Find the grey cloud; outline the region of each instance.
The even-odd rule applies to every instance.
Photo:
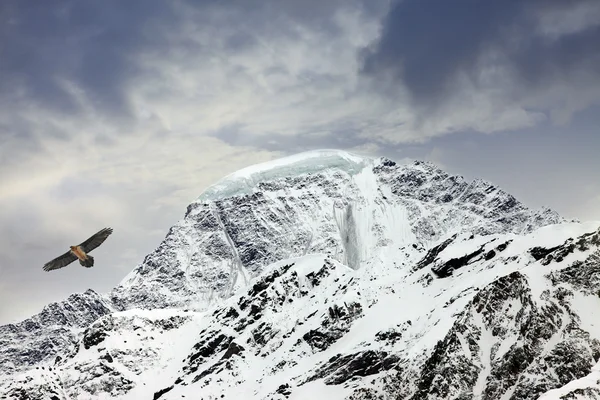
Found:
[[[545,84],[550,80],[559,80],[585,70],[597,79],[600,75],[600,24],[573,29],[550,39],[539,31],[540,17],[547,13],[564,13],[575,7],[585,6],[594,7],[594,0],[578,0],[566,2],[557,0],[517,0],[495,1],[461,0],[455,1],[431,0],[407,0],[396,2],[386,18],[381,39],[375,47],[365,52],[362,72],[367,76],[390,75],[407,87],[416,104],[429,104],[442,101],[456,89],[452,84],[458,73],[466,74],[475,84],[485,85],[480,75],[486,57],[492,57],[492,64],[499,66],[505,65],[513,74],[516,80],[515,87],[530,90]]]
[[[232,0],[226,3],[215,1],[209,3],[209,10],[220,10],[227,9],[229,15],[236,15],[241,18],[237,22],[243,26],[253,25],[257,29],[265,29],[264,23],[273,26],[278,21],[291,22],[316,29],[326,30],[337,34],[336,25],[331,18],[341,9],[353,9],[373,17],[381,16],[387,9],[387,0],[332,0],[328,1],[316,0]],[[286,29],[284,34],[292,32],[292,30]],[[262,22],[264,26],[257,25],[257,22]],[[192,2],[188,4],[196,4]]]
[[[2,23],[4,27],[0,59],[0,73],[3,77],[2,93],[10,93],[13,88],[18,87],[25,92],[27,100],[35,99],[45,107],[66,113],[78,113],[78,105],[60,84],[59,78],[69,78],[91,95],[96,106],[115,115],[126,113],[127,105],[120,87],[126,79],[136,72],[128,61],[133,52],[141,50],[145,46],[162,46],[166,44],[162,38],[151,34],[155,26],[176,22],[168,2],[135,0],[124,2],[109,0],[98,3],[86,1],[65,1],[25,2],[8,0],[2,4]]]
[[[33,106],[64,119],[88,112],[84,106],[119,128],[119,135],[131,131],[137,122],[128,100],[129,87],[139,78],[157,79],[157,88],[168,92],[168,81],[160,86],[165,77],[152,75],[148,65],[140,64],[136,56],[149,53],[173,57],[173,63],[181,62],[183,68],[189,68],[190,55],[202,54],[207,61],[210,57],[227,58],[249,49],[257,49],[261,54],[268,50],[258,38],[299,37],[298,26],[339,36],[337,24],[333,20],[340,7],[372,15],[381,15],[385,1],[301,1],[289,0],[279,1],[237,0],[226,2],[212,0],[167,2],[159,0],[101,1],[50,0],[43,2],[24,2],[16,0],[5,0],[0,5],[0,100],[4,113],[3,119],[10,118],[9,122],[0,121],[0,143],[4,147],[9,142],[32,142],[41,140],[40,135],[69,139],[61,126],[44,125],[42,129],[20,114]],[[71,90],[81,90],[87,104],[81,105]],[[109,143],[111,139],[104,134],[97,142]],[[65,87],[65,79],[75,87]],[[162,93],[156,91],[151,96],[160,97]],[[195,35],[207,35],[200,41]],[[240,68],[237,74],[249,73]]]
[[[66,77],[73,80],[93,97],[97,106],[118,114],[127,109],[121,86],[130,77],[140,72],[131,61],[133,55],[146,49],[166,49],[170,45],[168,34],[183,22],[188,11],[197,12],[193,15],[195,24],[211,23],[216,34],[219,30],[218,21],[231,33],[224,40],[226,48],[232,52],[253,44],[253,33],[275,25],[280,34],[294,34],[292,22],[322,29],[336,29],[330,20],[343,1],[236,1],[226,3],[212,0],[169,2],[157,0],[132,0],[127,2],[112,0],[97,2],[68,0],[64,1],[24,2],[16,0],[6,0],[0,7],[3,28],[0,46],[0,73],[3,77],[0,88],[2,94],[13,93],[15,88],[23,85],[28,98],[36,98],[46,106],[66,112],[77,112],[77,105],[56,79]],[[215,44],[222,39],[218,34],[212,40]],[[353,6],[360,8],[367,3],[357,2]],[[365,12],[375,9],[373,5],[364,7]],[[190,42],[190,51],[195,46]]]
[[[361,138],[358,131],[354,129],[337,129],[329,130],[320,134],[313,135],[305,133],[301,133],[294,135],[281,135],[277,133],[265,133],[249,136],[242,133],[237,129],[234,128],[230,129],[224,129],[214,133],[216,137],[233,146],[249,146],[255,143],[260,143],[262,148],[269,151],[288,153],[295,153],[325,148],[336,149],[352,149],[372,143],[372,140],[368,138]]]
[[[518,76],[522,78],[522,82],[538,86],[543,84],[550,79],[560,79],[572,72],[583,71],[588,71],[596,78],[600,78],[600,38],[600,22],[596,27],[575,33],[567,34],[553,40],[535,37],[528,40],[524,39],[526,43],[525,49],[514,52],[514,67]]]

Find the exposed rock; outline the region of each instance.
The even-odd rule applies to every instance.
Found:
[[[160,390],[154,394],[153,399],[154,400],[156,400],[163,396],[165,394],[172,390],[174,386],[170,386],[161,390]]]
[[[453,271],[457,270],[467,265],[474,260],[476,260],[484,251],[483,245],[482,247],[474,252],[465,255],[457,258],[453,258],[445,262],[440,265],[437,265],[431,268],[432,272],[439,278],[444,278],[452,275]]]
[[[338,385],[356,377],[363,377],[376,374],[380,372],[389,370],[395,367],[400,359],[396,356],[387,354],[386,352],[378,352],[370,350],[352,354],[344,356],[338,355],[330,359],[327,363],[316,370],[315,374],[309,377],[304,383],[319,379],[325,378],[324,382],[329,385]]]
[[[416,265],[416,269],[420,269],[425,267],[429,265],[434,262],[438,255],[456,239],[457,235],[455,234],[450,238],[439,244],[431,248],[427,253],[423,259],[419,261]]]
[[[234,342],[231,342],[227,350],[223,356],[222,359],[228,359],[234,355],[240,355],[245,349],[241,346]]]
[[[362,315],[362,306],[358,303],[352,303],[341,307],[335,305],[329,308],[327,317],[321,322],[321,326],[317,329],[313,329],[304,334],[302,338],[310,345],[313,350],[318,351],[323,351],[349,331],[353,321]]]

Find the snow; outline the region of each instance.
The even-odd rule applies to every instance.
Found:
[[[472,313],[476,326],[481,331],[479,342],[480,352],[479,356],[482,364],[481,370],[479,374],[473,391],[474,399],[479,399],[483,398],[483,394],[486,386],[486,380],[491,370],[491,347],[494,342],[494,337],[487,327],[483,321],[480,313],[473,311]]]
[[[516,341],[518,337],[516,333],[511,331],[504,340],[500,343],[500,347],[496,351],[494,355],[494,360],[500,360]],[[515,299],[511,299],[505,303],[504,308],[500,311],[508,317],[509,316],[512,322],[515,318],[515,314],[522,308],[522,303]]]
[[[584,223],[572,222],[567,222],[560,224],[555,224],[544,226],[525,236],[520,240],[509,247],[507,252],[513,255],[520,254],[533,247],[540,246],[547,248],[558,246],[564,243],[567,239],[577,237],[586,233],[596,231],[600,226],[600,221],[589,221]]]
[[[373,226],[373,211],[377,196],[377,192],[378,186],[376,178],[371,168],[364,168],[361,172],[353,176],[353,182],[359,190],[360,194],[364,201],[360,208],[360,212],[354,214],[354,221],[357,238],[358,251],[360,262],[366,261],[369,257],[369,250],[373,248],[375,244],[373,241],[374,236],[372,232]]]
[[[404,246],[416,242],[416,237],[412,231],[407,208],[400,204],[396,204],[382,203],[381,208],[382,219],[387,219],[388,223],[386,226],[388,233],[387,238],[393,241],[397,246]]]
[[[472,358],[472,354],[470,349],[468,343],[462,333],[458,332],[456,334],[462,348],[465,358],[469,359],[470,361]]]
[[[548,391],[539,397],[538,400],[563,400],[567,398],[572,399],[586,399],[583,397],[566,396],[571,392],[577,389],[594,388],[600,390],[600,362],[593,367],[591,372],[587,376],[572,381],[562,387]]]
[[[139,383],[125,395],[119,397],[125,399],[151,398],[155,392],[170,385],[179,375],[183,359],[189,354],[189,350],[195,342],[195,335],[201,328],[204,317],[203,313],[183,312],[179,310],[130,310],[113,314],[114,318],[118,320],[131,318],[136,329],[132,330],[125,329],[107,337],[103,343],[109,354],[113,353],[116,360],[114,364],[127,378]],[[141,372],[133,375],[127,366],[119,364],[118,354],[127,351],[133,354],[141,348],[152,350],[147,356],[142,355],[139,360],[126,360],[136,362]],[[161,332],[157,329],[151,328],[150,322],[169,318],[172,317],[185,317],[189,320],[178,328]],[[79,357],[89,357],[89,353],[97,353],[96,348],[80,352]],[[152,360],[149,354],[158,354],[158,358]]]
[[[282,169],[289,171],[297,172],[300,170],[305,171],[303,167],[322,169],[331,167],[345,161],[352,164],[362,164],[370,158],[353,154],[349,152],[333,149],[322,149],[298,153],[293,155],[266,162],[253,165],[237,171],[228,176],[236,178],[241,177],[248,178],[258,174],[264,176],[273,176],[272,173],[275,172],[276,176],[281,176]],[[286,177],[291,175],[282,175]],[[270,175],[262,175],[266,173]]]
[[[462,239],[450,245],[443,254],[444,258],[460,256],[489,242],[495,245],[506,242],[509,238],[515,241],[498,257],[505,261],[517,252],[513,248],[522,249],[521,256],[505,264],[498,260],[498,266],[487,269],[465,266],[460,275],[434,280],[427,288],[419,284],[419,280],[427,270],[414,272],[409,268],[386,268],[386,260],[404,257],[398,247],[374,247],[378,261],[365,268],[354,270],[332,260],[333,268],[318,287],[311,285],[306,276],[320,270],[327,259],[327,255],[318,253],[278,261],[266,267],[263,274],[268,274],[288,264],[295,264],[286,274],[297,273],[300,290],[309,290],[310,295],[282,305],[275,310],[266,309],[261,321],[277,328],[281,333],[265,346],[255,346],[261,354],[246,350],[244,360],[238,358],[231,371],[218,376],[223,381],[212,380],[208,385],[200,387],[200,383],[187,386],[178,385],[163,396],[165,400],[198,396],[207,399],[231,398],[270,399],[281,384],[291,383],[291,399],[312,398],[344,399],[353,392],[352,385],[327,385],[320,379],[298,386],[299,381],[335,355],[382,348],[372,338],[379,332],[404,325],[402,341],[388,348],[410,359],[419,359],[445,335],[455,321],[453,315],[463,309],[476,293],[472,288],[481,287],[516,270],[521,270],[540,286],[536,293],[548,284],[542,277],[548,270],[539,269],[539,264],[525,255],[532,245],[545,245],[544,240],[550,236],[557,245],[573,235],[589,231],[590,226],[573,225],[544,229],[523,238],[512,234]],[[109,353],[118,354],[124,352],[134,355],[142,347],[159,356],[144,356],[138,366],[142,372],[134,374],[125,357],[113,366],[121,375],[136,382],[135,388],[118,398],[126,400],[152,397],[155,392],[170,386],[180,376],[183,363],[197,339],[197,333],[211,324],[212,307],[205,313],[185,313],[177,309],[151,310],[130,310],[112,314],[116,320],[132,320],[141,330],[130,329],[125,325],[105,340],[103,346]],[[323,352],[312,352],[305,346],[296,346],[306,331],[319,328],[329,305],[357,302],[363,306],[364,316],[353,322],[347,333]],[[490,349],[496,339],[486,327],[479,313],[473,311],[475,326],[482,331],[479,340],[480,353],[473,354],[463,334],[458,334],[462,352],[467,359],[483,364],[474,389],[474,398],[481,398],[491,370],[492,355]],[[588,314],[581,326],[600,336],[600,329],[595,322],[600,311],[600,299],[577,294],[572,303],[582,316]],[[188,316],[189,320],[178,329],[159,333],[146,322],[166,319],[172,316]],[[98,349],[80,350],[72,362],[84,364],[97,357]],[[499,311],[511,319],[519,308],[516,300],[508,300]],[[501,358],[512,342],[510,335],[501,344],[493,360]],[[274,373],[270,369],[283,360],[292,360],[297,364]],[[236,341],[246,347],[251,336],[249,327]],[[240,292],[218,307],[232,306],[237,309]],[[285,290],[276,279],[270,289],[281,293]],[[557,343],[558,332],[547,345],[548,351]],[[365,386],[377,376],[369,376],[358,386]],[[293,331],[279,346],[281,334]],[[74,370],[65,375],[76,381],[77,374]],[[202,367],[207,368],[218,360],[220,354]],[[412,264],[422,256],[422,252],[411,256]],[[232,329],[222,327],[224,333],[237,335]],[[251,286],[261,278],[256,276],[247,283]],[[350,286],[348,291],[339,292],[339,287]],[[106,393],[95,398],[114,398]],[[577,381],[581,385],[589,383],[589,379]],[[455,300],[451,305],[445,306],[451,298]],[[548,395],[541,399],[559,398]],[[512,393],[512,387],[503,398]]]
[[[580,327],[584,330],[590,333],[590,336],[600,340],[600,297],[596,296],[588,295],[578,291],[574,291],[573,298],[570,299],[571,308],[580,316]]]
[[[342,399],[352,392],[345,387],[325,385],[322,381],[314,381],[302,386],[293,392],[291,396],[287,399],[290,400],[323,399]]]
[[[371,158],[360,156],[342,150],[313,150],[250,166],[228,175],[209,187],[198,197],[197,201],[217,200],[231,196],[251,193],[256,184],[260,182],[318,172],[325,169],[338,168],[352,175],[358,173],[365,167],[373,162]]]

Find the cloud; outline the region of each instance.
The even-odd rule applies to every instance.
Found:
[[[572,114],[598,102],[600,98],[600,89],[594,83],[600,79],[600,49],[597,45],[600,41],[600,3],[592,0],[579,0],[567,2],[555,0],[511,0],[498,2],[463,0],[450,2],[437,0],[407,0],[396,2],[387,16],[379,42],[363,53],[362,74],[380,81],[393,93],[398,90],[407,93],[416,114],[417,126],[427,134],[438,134],[468,130],[487,133],[533,126],[549,117],[556,123],[566,123]]]
[[[73,0],[36,2],[0,1],[0,256],[4,282],[11,282],[9,291],[0,291],[0,304],[19,303],[22,310],[33,308],[33,293],[40,293],[36,306],[91,286],[106,291],[160,242],[163,233],[182,215],[186,205],[217,179],[242,167],[290,153],[317,148],[345,148],[371,155],[385,153],[393,158],[400,145],[407,149],[462,130],[485,133],[536,126],[549,118],[560,123],[598,99],[595,68],[598,52],[591,45],[597,31],[596,5],[580,0],[563,7],[556,1],[497,2],[435,2],[427,0],[390,3],[386,0],[264,0],[203,1],[107,0],[100,5]],[[116,229],[109,248],[101,249],[105,267],[40,275],[40,267],[60,249],[108,224]],[[0,320],[10,311],[1,309]]]
[[[239,137],[258,136],[325,135],[342,131],[359,134],[388,113],[404,119],[408,117],[359,81],[357,51],[376,39],[386,2],[380,0],[367,2],[355,0],[326,2],[270,1],[235,1],[228,8],[215,1],[189,2],[132,1],[125,8],[122,2],[108,1],[98,8],[77,2],[32,6],[10,1],[5,5],[7,45],[1,50],[6,61],[0,65],[8,95],[0,97],[8,123],[0,127],[0,139],[13,136],[19,130],[17,145],[39,146],[40,137],[56,136],[68,140],[63,121],[82,114],[100,124],[112,123],[95,140],[108,142],[116,135],[126,135],[142,121],[162,126],[165,133],[180,132],[217,135],[235,128]],[[40,109],[47,117],[37,116]],[[79,135],[88,135],[85,128]]]
[[[118,127],[118,133],[108,131],[95,137],[100,143],[135,130],[140,121],[161,126],[165,134],[172,132],[220,135],[229,143],[276,142],[295,136],[319,143],[318,137],[346,136],[360,145],[367,141],[394,143],[422,142],[441,135],[463,131],[490,133],[530,127],[549,119],[557,123],[567,123],[571,115],[598,101],[600,94],[594,83],[598,77],[598,2],[579,0],[567,3],[556,0],[509,0],[504,2],[412,0],[398,2],[374,1],[233,1],[226,7],[215,1],[187,2],[135,1],[124,3],[111,0],[99,7],[75,1],[34,5],[8,0],[3,5],[5,43],[0,64],[6,96],[0,96],[8,121],[0,125],[0,138],[18,134],[34,153],[39,136],[32,133],[30,116],[36,108],[54,114],[54,120],[37,121],[44,136],[65,137],[65,129],[55,120],[92,112],[97,120],[110,121]]]
[[[152,36],[151,32],[161,26],[172,27],[175,22],[172,9],[167,3],[154,0],[143,1],[137,0],[128,1],[126,5],[121,2],[110,0],[95,4],[88,2],[51,0],[43,3],[30,3],[8,0],[2,4],[3,43],[0,70],[4,77],[1,88],[7,93],[11,87],[17,101],[25,97],[58,112],[77,112],[78,108],[72,97],[60,82],[67,77],[83,89],[93,92],[93,101],[96,106],[117,115],[127,114],[127,102],[123,96],[122,85],[137,72],[128,58],[144,47],[163,47],[167,45],[160,36]]]
[[[365,13],[359,5],[349,1],[347,6],[329,14],[327,28],[318,29],[311,25],[307,26],[298,21],[275,16],[268,20],[253,21],[254,14],[242,15],[235,9],[218,9],[209,17],[213,24],[200,24],[193,11],[185,10],[186,18],[179,31],[171,34],[173,43],[167,54],[157,51],[151,51],[141,54],[138,62],[146,67],[142,80],[131,93],[131,100],[137,109],[147,110],[160,119],[169,130],[198,130],[197,121],[201,121],[203,130],[219,135],[224,131],[235,141],[261,141],[266,137],[278,137],[327,135],[350,127],[360,131],[371,121],[392,107],[357,80],[357,50],[376,38],[379,22]],[[244,37],[243,46],[236,45],[233,52],[230,47],[232,37],[237,42],[240,36]]]

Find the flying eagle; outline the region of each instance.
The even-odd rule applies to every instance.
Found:
[[[70,246],[70,250],[49,262],[44,265],[43,270],[48,271],[59,269],[68,265],[78,259],[81,266],[88,268],[94,267],[94,258],[86,253],[88,253],[102,244],[113,231],[112,228],[104,228],[96,233],[80,244],[76,246]]]

